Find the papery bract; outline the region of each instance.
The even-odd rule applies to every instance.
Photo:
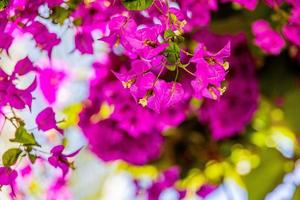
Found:
[[[203,96],[214,100],[218,99],[223,92],[222,90],[221,84],[225,79],[226,71],[229,67],[229,63],[225,60],[230,56],[230,43],[228,42],[220,51],[215,54],[208,52],[203,44],[199,44],[195,51],[191,61],[192,62],[196,63],[196,67],[195,78],[191,83],[194,90],[194,97],[201,99]]]
[[[37,44],[37,46],[46,51],[47,51],[48,55],[51,56],[52,50],[54,46],[58,45],[61,41],[57,36],[55,33],[51,33],[44,24],[40,23],[41,22],[34,21],[28,26],[23,30],[26,32],[31,33]]]
[[[254,40],[254,44],[258,46],[266,53],[276,55],[280,54],[280,53],[282,49],[285,45],[285,41],[284,40],[279,33],[273,30],[270,26],[268,22],[264,20],[256,20],[252,25],[252,31],[254,35],[255,39]]]
[[[0,167],[0,186],[9,185],[11,188],[13,196],[15,196],[14,187],[15,181],[18,175],[17,171],[12,169],[8,167]]]
[[[72,153],[68,154],[63,154],[64,147],[63,145],[59,145],[54,147],[51,149],[51,155],[48,159],[48,162],[53,166],[56,168],[58,168],[57,167],[61,169],[63,177],[65,177],[69,170],[69,168],[73,168],[72,163],[73,162],[69,162],[68,158],[69,158],[73,157],[79,153],[80,149]]]
[[[51,107],[47,107],[38,114],[36,118],[36,123],[38,127],[39,130],[46,131],[52,129],[56,129],[59,133],[63,134],[63,130],[57,127],[57,123],[55,119],[55,114],[52,108]]]
[[[214,191],[217,187],[215,185],[209,184],[206,184],[202,185],[196,193],[198,195],[203,198],[204,198]]]
[[[162,172],[158,178],[158,179],[153,182],[151,186],[147,191],[148,200],[155,200],[159,199],[160,194],[166,189],[173,186],[179,177],[179,168],[177,167],[172,167]]]
[[[66,179],[62,177],[58,177],[52,182],[47,191],[46,196],[47,200],[55,200],[59,199],[68,200],[72,200],[72,195],[70,191],[69,190]]]
[[[160,44],[158,40],[159,35],[163,32],[163,27],[159,25],[155,25],[152,27],[148,27],[140,29],[128,36],[124,36],[126,41],[127,41],[130,49],[126,49],[126,51],[129,51],[131,56],[132,55],[137,54],[143,58],[148,59],[150,59],[158,55],[166,49],[168,45],[166,44]]]
[[[155,84],[153,92],[155,94],[153,95],[146,100],[149,107],[150,108],[159,113],[161,111],[171,107],[178,103],[183,99],[181,99],[184,94],[184,91],[180,83],[172,83],[174,82],[167,83],[164,81],[159,81]]]
[[[75,46],[80,52],[84,54],[84,53],[89,54],[93,54],[93,38],[91,34],[92,33],[84,32],[77,32],[75,36]]]
[[[291,14],[289,17],[288,22],[286,25],[284,25],[282,30],[284,35],[287,39],[293,43],[298,46],[300,46],[300,7],[296,7],[292,9]]]
[[[39,85],[42,92],[45,98],[48,102],[49,104],[53,104],[56,100],[56,96],[60,85],[64,79],[66,75],[65,72],[57,70],[56,70],[52,67],[47,67],[43,69],[40,69],[38,72],[39,76]]]
[[[13,39],[13,38],[10,34],[6,33],[1,33],[0,36],[0,49],[4,49],[8,54],[8,50],[12,43]]]
[[[218,7],[217,0],[178,0],[178,2],[184,12],[187,23],[184,28],[186,30],[191,30],[196,28],[200,26],[204,26],[208,25],[211,19],[211,15],[210,12],[213,11],[217,11]]]
[[[106,42],[112,47],[115,45],[117,46],[120,44],[124,46],[124,47],[128,47],[128,42],[126,38],[127,37],[132,34],[136,31],[137,26],[134,20],[130,18],[123,16],[116,16],[111,19],[108,25],[110,32],[108,36],[101,39],[102,40]]]
[[[25,57],[25,58],[17,62],[15,66],[14,73],[15,74],[17,74],[21,76],[26,74],[34,70],[34,67],[32,63],[28,57]]]

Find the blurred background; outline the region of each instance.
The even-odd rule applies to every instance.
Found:
[[[239,133],[229,138],[215,141],[210,136],[205,120],[199,123],[197,117],[190,117],[178,127],[169,129],[164,133],[165,141],[161,157],[157,160],[144,166],[133,166],[121,161],[109,162],[103,162],[95,155],[89,151],[85,137],[77,125],[83,101],[88,97],[89,85],[89,80],[93,75],[92,65],[95,61],[104,59],[107,51],[106,46],[98,40],[100,33],[93,31],[95,55],[83,55],[74,50],[74,30],[68,28],[67,20],[63,25],[55,25],[44,19],[38,19],[45,24],[62,39],[61,43],[53,49],[51,63],[44,52],[40,52],[35,46],[30,35],[23,35],[14,39],[8,55],[2,52],[0,63],[1,67],[5,66],[4,70],[9,71],[17,61],[27,56],[37,65],[44,69],[52,67],[60,74],[64,74],[63,78],[51,77],[60,83],[55,94],[56,101],[53,105],[58,111],[58,119],[65,119],[59,126],[66,130],[64,141],[66,152],[72,152],[79,148],[84,147],[75,160],[76,169],[71,173],[69,181],[62,187],[56,188],[57,180],[60,170],[51,168],[41,160],[29,169],[28,163],[22,163],[17,167],[21,169],[22,176],[18,177],[17,181],[22,182],[18,189],[25,195],[16,199],[34,200],[45,199],[65,200],[69,199],[80,200],[124,200],[145,199],[142,193],[137,195],[136,182],[146,188],[158,177],[161,171],[169,166],[178,165],[181,169],[180,178],[176,183],[177,188],[188,189],[185,199],[232,200],[300,200],[300,162],[299,158],[300,110],[300,56],[299,49],[292,45],[279,56],[265,56],[258,48],[248,44],[252,42],[249,25],[252,20],[269,15],[264,6],[258,7],[256,14],[243,11],[230,5],[225,4],[220,8],[222,12],[214,13],[209,33],[205,31],[200,34],[196,40],[206,37],[213,37],[222,38],[221,43],[228,38],[234,37],[236,50],[233,54],[237,61],[233,61],[233,71],[239,73],[240,68],[248,73],[253,73],[253,79],[245,79],[246,84],[252,85],[251,81],[255,81],[255,85],[240,93],[243,105],[231,101],[226,109],[220,111],[216,110],[204,110],[208,103],[194,100],[193,105],[196,109],[203,105],[203,116],[210,117],[208,113],[212,112],[216,115],[221,111],[225,117],[219,120],[231,124],[237,124],[251,112],[251,119]],[[34,92],[35,97],[31,112],[18,113],[25,118],[27,128],[32,130],[40,144],[48,151],[53,143],[61,140],[61,136],[49,131],[44,135],[38,134],[33,119],[48,104],[45,95],[40,88]],[[2,152],[9,148],[12,144],[8,142],[13,128],[6,124],[1,132],[0,151]],[[178,191],[171,187],[164,190],[159,196],[159,200],[178,200],[180,195]],[[205,197],[194,194],[206,181],[217,187]],[[9,199],[9,189],[3,187],[0,196],[1,200]],[[33,77],[29,76],[20,81],[20,87],[31,81]],[[247,111],[244,115],[239,112],[235,112],[231,104]],[[246,55],[239,54],[239,48],[247,48]],[[243,83],[239,82],[237,86],[232,86],[233,90],[238,90]],[[249,71],[243,65],[250,65],[253,69]],[[227,36],[218,36],[212,33],[221,33]],[[240,36],[241,29],[245,33]],[[236,76],[231,72],[230,77]],[[231,117],[230,113],[236,114]],[[257,90],[257,94],[252,93]]]

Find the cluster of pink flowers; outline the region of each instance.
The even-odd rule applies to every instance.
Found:
[[[44,20],[60,23],[68,22],[68,28],[74,31],[74,47],[82,54],[95,54],[94,44],[96,41],[95,32],[101,32],[97,41],[106,46],[106,55],[93,63],[94,76],[90,81],[88,98],[83,102],[83,108],[80,114],[79,126],[88,140],[90,149],[101,159],[105,161],[123,160],[131,164],[142,165],[159,158],[164,140],[164,132],[169,128],[178,126],[192,115],[198,115],[200,123],[209,127],[214,141],[231,137],[241,132],[251,120],[258,105],[259,93],[258,86],[255,76],[255,64],[250,54],[244,34],[233,36],[223,36],[215,35],[202,29],[210,24],[212,12],[217,12],[221,3],[231,2],[250,11],[256,10],[259,0],[150,0],[141,2],[137,1],[109,0],[81,1],[49,0],[10,0],[0,10],[0,52],[9,55],[9,50],[16,36],[30,34],[38,49],[46,52],[51,62],[53,48],[61,43],[61,38],[55,33],[50,31]],[[1,115],[15,127],[16,131],[11,142],[16,142],[21,147],[10,149],[4,153],[3,165],[0,169],[0,186],[10,185],[14,194],[14,187],[18,173],[13,167],[19,158],[26,155],[32,163],[41,157],[36,150],[41,147],[37,142],[34,134],[27,130],[24,120],[14,112],[27,109],[30,113],[35,89],[40,88],[48,104],[54,104],[58,87],[66,74],[49,67],[42,69],[34,64],[27,56],[16,63],[11,74],[0,68],[0,101]],[[272,22],[267,19],[258,19],[252,23],[253,44],[260,48],[265,54],[279,55],[285,47],[295,46],[300,47],[300,2],[296,0],[264,0],[263,5],[275,13],[277,21]],[[48,163],[62,171],[62,183],[70,168],[74,167],[71,160],[80,150],[69,154],[63,153],[65,146],[58,144],[53,146],[47,159]],[[179,175],[178,168],[172,168],[163,173],[148,189],[148,199],[157,199],[163,190],[174,185]],[[58,125],[53,107],[46,107],[34,118],[38,131],[47,131],[53,129],[63,136],[64,132]],[[28,75],[33,72],[34,78],[27,88],[21,90],[16,83],[19,77]],[[214,189],[215,185],[206,185],[198,190],[199,195],[204,196]],[[196,111],[192,105],[193,101],[204,102]],[[8,116],[4,111],[7,107],[11,108],[12,116]],[[290,12],[281,8],[285,4]],[[41,12],[42,8],[46,8],[47,13]],[[182,197],[186,194],[180,190]]]
[[[234,36],[225,36],[215,35],[204,30],[201,34],[197,35],[196,39],[201,41],[204,37],[208,47],[209,46],[217,46],[215,42],[218,41],[217,45],[221,45],[229,39],[232,41],[232,55],[229,61],[231,65],[230,71],[227,77],[228,83],[226,92],[219,101],[215,101],[207,100],[201,107],[199,111],[199,118],[202,123],[208,125],[214,139],[218,140],[231,137],[243,131],[245,127],[251,120],[255,111],[256,111],[258,105],[259,95],[258,85],[255,74],[255,63],[247,46],[246,37],[242,34]]]
[[[127,65],[122,66],[119,70],[114,72],[116,76],[129,91],[137,102],[143,106],[146,106],[159,113],[165,109],[175,106],[192,96],[201,99],[205,97],[217,100],[223,92],[221,82],[225,80],[226,71],[230,65],[226,60],[230,55],[230,42],[217,53],[210,53],[203,44],[199,43],[193,54],[180,47],[180,45],[184,39],[183,35],[185,32],[184,28],[187,23],[183,13],[178,8],[169,6],[168,2],[154,1],[153,5],[147,10],[145,16],[135,15],[129,12],[125,15],[118,15],[111,18],[107,25],[108,33],[101,40],[108,43],[112,51],[118,55],[126,55],[129,59]],[[150,23],[148,22],[157,19],[157,23]],[[139,21],[135,20],[139,16]],[[184,83],[182,78],[185,77]]]
[[[267,21],[263,20],[257,20],[252,24],[252,28],[253,34],[255,38],[254,40],[254,44],[258,46],[266,53],[276,55],[280,54],[282,49],[285,45],[285,42],[278,32],[274,31],[270,26],[270,25]]]
[[[11,75],[8,74],[0,68],[0,98],[1,96],[0,106],[6,106],[8,103],[12,108],[19,109],[23,109],[27,106],[31,109],[32,99],[32,92],[36,87],[36,82],[35,78],[34,81],[25,89],[18,89],[16,85],[15,84],[15,80],[20,76],[26,75],[28,73],[34,70],[33,65],[27,57],[21,60],[15,65],[14,70]]]
[[[300,3],[296,0],[287,0],[286,3],[290,5],[292,10],[288,13],[284,10],[280,8],[285,1],[281,0],[265,0],[265,3],[274,10],[276,14],[279,21],[275,23],[276,25],[276,31],[271,27],[269,22],[263,19],[260,19],[252,23],[252,30],[254,37],[254,44],[261,48],[264,53],[274,55],[279,55],[285,46],[286,42],[284,38],[293,44],[299,47],[300,46],[299,37],[300,36],[299,31],[300,29],[299,24],[299,18],[300,20],[299,13],[299,9]]]
[[[116,69],[120,63],[114,55],[110,55],[104,63],[97,62],[94,64],[95,78],[90,81],[90,97],[84,103],[84,110],[81,112],[79,125],[82,129],[88,139],[92,151],[102,159],[106,161],[121,159],[133,164],[144,164],[156,158],[160,155],[161,146],[163,141],[162,133],[165,128],[171,126],[175,126],[184,120],[185,116],[184,109],[184,105],[171,109],[171,108],[159,114],[149,109],[138,106],[130,94],[122,86],[111,71]],[[110,106],[112,110],[109,116],[106,119],[101,112],[101,107],[104,105]],[[169,118],[171,112],[172,118]]]

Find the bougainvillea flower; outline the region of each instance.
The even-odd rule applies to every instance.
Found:
[[[145,102],[147,102],[148,107],[152,109],[156,112],[158,113],[180,102],[181,102],[182,98],[184,94],[184,91],[180,83],[178,83],[172,82],[168,83],[162,80],[160,80],[155,84],[153,92],[153,95],[148,98],[144,97],[145,98]]]
[[[73,198],[70,190],[68,186],[67,181],[64,177],[59,177],[55,179],[54,179],[49,186],[47,190],[46,197],[47,200],[54,200],[59,199],[68,200],[72,200]]]
[[[185,27],[186,23],[184,13],[183,15],[182,10],[174,7],[166,7],[166,12],[168,12],[170,16],[165,15],[160,15],[159,18],[162,24],[162,26],[163,30],[167,30],[167,29],[178,32],[179,33],[183,32],[183,28]],[[171,18],[171,22],[170,24],[170,20],[169,16],[172,17]]]
[[[136,82],[136,79],[140,76],[145,74],[152,66],[148,62],[141,60],[133,60],[131,64],[131,68],[129,71],[122,67],[120,72],[114,72],[115,76],[120,80],[125,88],[131,88],[132,84]]]
[[[77,32],[75,35],[75,45],[76,49],[78,49],[81,53],[86,54],[93,54],[94,50],[93,49],[93,41],[94,41],[92,36],[90,32],[86,32],[80,31],[82,32]]]
[[[13,39],[13,38],[10,34],[6,33],[1,33],[0,36],[0,49],[4,49],[8,54],[8,50],[12,43]]]
[[[146,59],[150,59],[158,55],[164,51],[168,46],[168,44],[160,44],[158,41],[158,37],[163,31],[163,27],[160,25],[155,25],[152,27],[148,27],[140,29],[134,32],[135,33],[128,36],[125,36],[125,39],[128,41],[130,48],[126,49],[126,51],[128,51],[132,54],[136,54]]]
[[[211,11],[215,11],[218,9],[218,5],[217,0],[200,0],[202,1],[194,0],[181,0],[177,1],[184,12],[185,16],[185,20],[186,19],[188,23],[185,25],[184,29],[187,30],[192,30],[200,26],[201,27],[208,25],[211,19],[210,13]]]
[[[175,6],[169,6],[167,1],[154,1],[154,3],[147,10],[147,11],[150,15],[160,21],[158,22],[160,23],[155,23],[155,25],[154,26],[158,24],[164,29],[162,30],[166,30],[168,29],[174,31],[179,31],[179,32],[183,31],[183,27],[186,25],[185,16],[181,9]],[[168,13],[168,15],[162,14],[163,13]],[[178,1],[175,3],[179,3]],[[145,24],[149,24],[151,23],[147,23]]]
[[[58,127],[55,118],[55,114],[52,108],[51,107],[47,107],[38,114],[36,118],[36,123],[38,127],[39,130],[46,131],[52,129],[56,129],[59,133],[63,134],[63,130]]]
[[[124,63],[120,62],[112,53],[105,63],[94,65],[95,74],[101,73],[101,76],[96,76],[91,80],[90,85],[89,98],[80,114],[80,120],[79,125],[89,142],[90,149],[101,159],[105,161],[111,161],[120,159],[133,164],[141,165],[155,159],[160,155],[162,142],[163,142],[162,131],[171,126],[176,126],[184,120],[185,116],[185,110],[183,106],[174,107],[173,111],[179,111],[176,115],[170,111],[164,111],[158,114],[150,109],[137,105],[137,103],[131,95],[116,78],[113,73],[102,73],[105,68],[109,68],[109,71],[115,71],[115,69]],[[130,88],[137,97],[142,97],[148,89],[153,87],[153,82],[155,77],[149,78],[144,77],[146,81],[135,80],[135,84],[139,84],[144,85],[145,90],[137,90],[133,84]],[[137,71],[143,71],[145,66],[142,63],[136,62]],[[172,116],[170,120],[168,116]],[[145,76],[148,76],[146,72]]]
[[[128,47],[128,43],[126,37],[127,37],[132,34],[136,31],[137,26],[134,20],[130,18],[123,16],[116,16],[111,19],[108,25],[108,27],[110,31],[109,35],[106,37],[104,37],[100,40],[107,42],[111,47],[116,46],[117,46],[120,44],[125,47]]]
[[[226,91],[219,101],[205,100],[199,111],[199,117],[201,122],[208,125],[211,131],[213,139],[218,140],[230,137],[240,133],[251,120],[258,105],[259,93],[257,80],[255,78],[255,63],[246,44],[246,39],[243,34],[233,37],[222,37],[219,35],[214,35],[211,33],[205,33],[199,36],[206,37],[207,44],[210,46],[215,46],[217,40],[219,46],[225,43],[229,38],[232,42],[232,55],[229,60],[231,67],[228,74],[228,85]]]
[[[254,40],[254,44],[260,47],[264,52],[269,54],[276,55],[280,54],[280,53],[282,49],[285,45],[285,41],[284,40],[279,33],[273,30],[268,22],[264,20],[256,20],[252,25],[252,31],[254,35],[255,39]]]
[[[57,36],[55,33],[50,33],[46,26],[43,24],[39,22],[35,21],[36,22],[33,22],[23,30],[26,32],[31,33],[33,37],[37,44],[37,46],[41,48],[42,49],[47,51],[49,56],[51,56],[52,50],[54,46],[58,45],[61,41]]]
[[[172,167],[168,169],[161,173],[157,180],[153,182],[153,183],[149,189],[147,189],[147,192],[148,200],[155,200],[159,199],[160,194],[166,189],[173,186],[178,179],[179,177],[179,168],[177,167]]]
[[[295,8],[300,6],[300,1],[298,0],[286,0],[286,2],[290,4]]]
[[[150,72],[144,74],[139,76],[135,79],[134,80],[134,84],[130,87],[130,91],[136,102],[138,102],[142,99],[145,98],[145,107],[147,104],[148,98],[147,93],[149,96],[148,92],[153,90],[154,86],[154,83],[156,78],[154,74]]]
[[[281,6],[281,4],[285,1],[283,0],[264,0],[265,4],[266,4],[270,7],[273,8]]]
[[[51,154],[52,154],[48,159],[49,163],[56,168],[58,167],[59,168],[63,171],[62,172],[63,177],[65,177],[69,170],[69,168],[73,168],[73,163],[67,159],[73,157],[79,153],[81,149],[69,154],[63,154],[63,151],[65,147],[63,145],[59,145],[57,146],[56,146],[51,149]]]
[[[17,74],[21,76],[26,74],[34,70],[34,68],[33,64],[28,57],[25,57],[25,58],[17,62],[15,66],[14,73],[15,74]]]
[[[282,30],[284,35],[287,39],[293,43],[298,46],[300,46],[300,7],[296,7],[292,9],[291,14],[289,17],[288,23],[285,25],[284,26]]]
[[[39,85],[42,92],[46,100],[47,100],[49,104],[53,104],[56,100],[57,91],[58,91],[60,85],[64,79],[66,75],[63,71],[60,71],[56,70],[52,67],[48,67],[38,71],[39,77],[38,75],[39,81]]]
[[[15,196],[14,186],[15,182],[16,179],[18,175],[17,171],[12,169],[8,167],[0,167],[0,187],[2,186],[9,185],[11,188],[12,195]]]
[[[74,20],[75,21],[80,22],[76,25],[78,26],[85,31],[91,32],[96,29],[99,30],[104,33],[106,30],[107,24],[109,23],[111,16],[115,16],[117,14],[115,13],[120,13],[124,10],[126,10],[124,8],[119,1],[112,2],[110,1],[89,1],[88,3],[84,2],[80,2],[76,7],[75,11],[71,13],[71,15]]]
[[[206,184],[202,185],[199,189],[200,190],[197,190],[196,194],[203,198],[204,198],[214,191],[217,187],[217,186],[210,184]]]
[[[19,170],[21,171],[19,171],[22,177],[25,177],[31,175],[32,171],[32,168],[30,164],[29,164],[25,166],[21,169]]]
[[[91,95],[93,104],[87,104],[80,115],[80,120],[79,125],[88,139],[91,150],[104,161],[108,161],[121,159],[133,164],[141,165],[160,156],[160,150],[162,141],[162,137],[160,133],[160,128],[154,120],[156,115],[152,112],[140,106],[136,106],[136,103],[127,91],[122,86],[120,82],[115,81],[104,85],[100,84],[92,88]],[[105,117],[102,109],[105,102],[109,103],[113,110],[113,111],[109,116],[109,118]],[[100,88],[101,94],[97,92]],[[101,140],[95,139],[101,137]],[[101,99],[103,103],[99,103]],[[108,131],[111,134],[107,134]]]
[[[14,108],[17,109],[23,109],[27,106],[26,105],[30,108],[31,108],[32,98],[32,94],[31,94],[35,89],[37,85],[37,83],[36,79],[25,89],[18,89],[14,83],[14,81],[16,78],[16,74],[21,73],[18,75],[23,75],[31,70],[32,70],[32,63],[28,60],[25,58],[17,63],[17,65],[11,76],[7,75],[1,68],[0,73],[0,99],[1,97],[0,104],[2,106],[4,106],[8,104]]]
[[[82,127],[84,132],[88,134],[87,137],[88,138],[91,150],[104,161],[110,161],[117,160],[121,159],[127,162],[137,165],[141,165],[146,163],[156,158],[160,155],[160,151],[162,140],[161,134],[154,129],[151,133],[148,131],[140,134],[133,137],[134,132],[128,133],[127,131],[120,127],[120,122],[114,120],[108,119],[102,121],[96,125],[88,127]],[[102,140],[98,140],[99,136]],[[108,132],[111,134],[106,134]]]
[[[31,91],[32,93],[35,89],[37,85],[37,82],[35,78],[34,80],[26,89],[22,90],[19,89],[14,85],[10,83],[9,83],[6,88],[4,83],[4,85],[0,84],[0,96],[2,96],[3,97],[1,101],[5,102],[3,103],[8,103],[13,107],[17,109],[24,109],[26,105],[31,109],[32,100],[32,96]]]
[[[196,67],[195,78],[191,83],[194,90],[194,97],[201,99],[203,96],[214,100],[218,99],[223,92],[223,88],[221,88],[221,84],[225,79],[226,71],[229,67],[228,61],[224,60],[230,56],[230,42],[228,42],[220,51],[214,54],[206,50],[206,48],[201,42],[195,50],[194,55],[190,61],[196,63]]]

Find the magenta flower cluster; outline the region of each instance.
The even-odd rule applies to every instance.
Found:
[[[251,42],[264,54],[278,56],[286,47],[300,48],[300,4],[298,0],[265,0],[260,2],[256,0],[134,0],[130,1],[116,0],[75,1],[70,0],[12,0],[0,2],[0,52],[10,57],[12,44],[18,36],[29,35],[36,48],[45,53],[50,64],[42,67],[33,62],[29,56],[18,61],[12,69],[0,67],[0,114],[4,121],[8,121],[16,129],[9,140],[19,148],[11,148],[4,152],[0,172],[0,186],[11,186],[12,199],[17,192],[16,182],[20,171],[14,167],[24,156],[32,165],[37,160],[45,161],[53,167],[61,169],[61,176],[52,187],[61,189],[64,185],[69,170],[74,168],[73,157],[77,155],[81,149],[70,153],[64,153],[63,139],[60,144],[51,144],[46,156],[38,153],[44,152],[35,135],[41,132],[54,131],[60,138],[64,138],[64,131],[61,127],[55,107],[58,91],[68,72],[57,70],[52,66],[53,49],[62,42],[61,36],[51,31],[45,21],[61,25],[74,33],[73,44],[76,53],[93,55],[97,54],[95,43],[104,45],[105,53],[101,58],[97,57],[92,63],[93,76],[89,79],[88,98],[83,101],[78,124],[88,142],[89,149],[103,161],[122,160],[135,165],[143,165],[159,159],[164,150],[165,135],[171,128],[176,129],[187,121],[195,119],[197,125],[207,127],[210,134],[207,138],[214,140],[223,140],[242,133],[251,121],[257,108],[260,96],[255,73],[256,64],[251,54],[245,32],[234,35],[217,35],[207,30],[214,12],[219,11],[223,4],[233,3],[235,9],[245,9],[253,12],[260,3],[265,7],[275,13],[272,20],[256,18],[249,26]],[[177,190],[175,184],[179,177],[180,171],[179,167],[171,167],[161,173],[145,191],[148,199],[157,199],[166,188],[175,188],[181,199],[185,197],[187,191]],[[39,88],[47,105],[34,117],[36,128],[29,129],[19,112],[32,112],[35,90]],[[217,187],[213,184],[208,183],[201,186],[196,194],[204,198]],[[18,84],[20,78],[32,74],[33,78],[29,85],[22,89]],[[284,4],[288,11],[281,8]]]

